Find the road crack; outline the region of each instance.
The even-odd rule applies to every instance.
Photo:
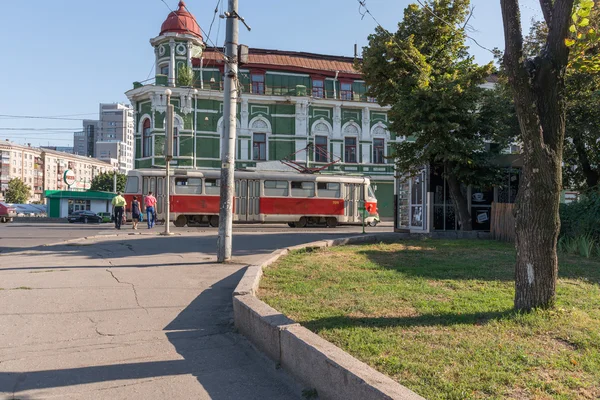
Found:
[[[111,270],[107,268],[106,271],[110,273],[110,274],[114,279],[114,280],[120,284],[126,284],[130,285],[133,291],[137,306],[143,309],[149,315],[149,311],[144,307],[140,304],[136,287],[133,283],[119,280]],[[111,261],[107,260],[108,262],[111,266],[113,265]]]

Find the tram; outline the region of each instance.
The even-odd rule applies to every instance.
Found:
[[[378,221],[377,200],[371,187],[369,178],[365,177],[236,170],[234,174],[235,185],[234,216],[234,223],[286,223],[291,227],[301,228],[311,225],[324,225],[334,227],[340,224],[359,224],[363,223],[373,225]],[[219,226],[220,177],[220,170],[195,170],[175,169],[170,179],[170,219],[177,227],[202,225]],[[127,202],[126,215],[131,218],[131,202],[134,195],[143,205],[143,197],[151,191],[157,199],[156,212],[158,221],[165,220],[164,170],[152,169],[129,170],[124,196]]]

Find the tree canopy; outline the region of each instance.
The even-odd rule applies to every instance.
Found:
[[[30,196],[30,189],[20,178],[14,178],[9,181],[7,190],[5,193],[5,198],[8,203],[25,204],[29,200]]]
[[[390,130],[415,139],[393,145],[393,156],[396,160],[398,170],[410,174],[415,174],[426,165],[442,165],[463,230],[471,230],[471,218],[466,197],[460,187],[472,183],[485,184],[494,180],[499,169],[492,164],[495,149],[502,149],[515,134],[516,120],[511,112],[512,104],[505,91],[484,89],[482,86],[493,71],[493,64],[478,66],[468,52],[465,29],[470,13],[468,0],[433,0],[424,2],[424,7],[412,4],[407,7],[395,34],[378,27],[369,38],[369,45],[363,49],[362,69],[370,96],[376,97],[380,104],[389,106]],[[497,147],[490,148],[489,143],[498,143]]]
[[[94,177],[91,183],[91,190],[113,192],[113,185],[114,187],[113,179],[115,172],[111,172],[98,175]],[[124,192],[127,178],[126,175],[117,173],[117,191]]]

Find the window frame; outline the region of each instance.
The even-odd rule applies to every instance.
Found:
[[[290,196],[298,198],[311,198],[316,197],[316,186],[314,181],[290,181]],[[312,191],[309,195],[305,195],[307,194],[302,192],[301,193],[294,191],[303,191],[307,190]],[[308,186],[312,186],[312,188],[304,188],[305,184],[308,184]],[[298,186],[298,183],[300,187],[293,187]]]
[[[262,182],[264,197],[289,197],[290,193],[290,186],[289,181],[285,180],[270,179],[266,179],[262,181]],[[285,194],[282,195],[278,194],[277,195],[269,194],[266,192],[270,189],[283,189],[283,187],[277,187],[277,183],[285,183],[286,187],[285,188]],[[267,183],[271,183],[272,182],[276,182],[276,186],[271,188],[272,187],[267,187]]]
[[[311,85],[312,97],[315,98],[325,98],[325,79],[322,77],[312,77],[311,81]],[[315,87],[315,82],[320,82],[321,86],[319,87]]]
[[[339,86],[340,100],[347,101],[352,101],[353,99],[353,82],[350,80],[340,80],[339,82]],[[343,85],[349,85],[349,89],[342,89]]]
[[[264,95],[266,90],[266,75],[264,71],[258,71],[254,70],[256,71],[250,71],[250,80],[252,91],[251,93],[254,94]],[[254,78],[257,77],[261,77],[263,81],[255,81]]]
[[[267,133],[263,132],[253,132],[252,137],[252,160],[255,161],[267,161],[267,151],[268,153],[267,142],[268,142]],[[256,135],[263,135],[264,137],[264,141],[258,141],[255,139]],[[261,158],[261,151],[260,144],[264,144],[264,158]],[[258,148],[258,153],[259,151],[258,157],[259,158],[255,157],[255,149]],[[258,147],[255,145],[259,144],[259,146]]]
[[[152,148],[151,137],[152,137],[150,132],[151,128],[151,123],[150,118],[146,118],[142,124],[142,158],[151,157],[152,155]]]
[[[344,163],[351,163],[353,164],[358,163],[358,138],[355,136],[346,136],[348,137],[344,137]],[[353,156],[354,154],[354,160],[349,162],[348,157],[348,151],[349,147],[354,149]],[[352,145],[348,145],[347,142],[350,139],[354,140],[354,144]]]
[[[168,64],[163,64],[159,65],[159,70],[161,75],[169,75],[169,64],[167,63]],[[163,71],[166,67],[166,73],[163,73]]]
[[[314,161],[317,162],[323,162],[327,163],[329,161],[328,158],[328,150],[329,140],[328,136],[324,135],[315,135],[314,146]],[[317,142],[317,138],[324,138],[325,140],[325,144],[318,144]],[[323,149],[325,153],[321,154],[318,150],[319,149]],[[321,157],[323,158],[325,159],[321,159]]]
[[[372,157],[373,155],[372,163],[375,164],[385,164],[385,155],[386,145],[385,138],[373,138],[373,152]],[[376,155],[377,155],[377,151],[379,148],[381,153],[380,158],[378,162]],[[381,146],[376,146],[376,141],[381,141]]]
[[[204,194],[207,195],[220,195],[220,179],[218,178],[204,178]],[[217,188],[217,191],[213,190],[213,188]],[[210,182],[211,183],[210,185],[206,185]]]

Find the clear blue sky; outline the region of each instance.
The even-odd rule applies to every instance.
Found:
[[[97,119],[99,102],[128,102],[124,92],[130,89],[133,81],[147,79],[152,71],[155,56],[148,39],[158,35],[162,23],[170,11],[161,0],[103,0],[99,1],[35,0],[7,0],[2,2],[0,22],[0,35],[3,39],[2,61],[0,65],[0,75],[3,79],[3,95],[0,99],[0,114],[44,116],[75,115],[71,117]],[[352,56],[354,43],[361,47],[366,45],[368,35],[374,31],[375,23],[368,15],[361,19],[357,0],[239,0],[241,13],[253,30],[248,33],[240,24],[240,42],[255,47]],[[30,142],[34,145],[72,145],[72,131],[81,130],[81,120],[20,119],[0,117],[0,140],[10,139],[18,143]],[[475,10],[474,17],[470,22],[475,31],[470,34],[486,48],[504,47],[499,0],[472,0]],[[410,0],[366,0],[367,8],[386,29],[394,30]],[[208,31],[217,0],[188,0],[186,4],[204,30]],[[522,18],[526,24],[533,17],[541,18],[537,0],[521,0]],[[222,45],[225,33],[224,21],[216,17],[210,37],[213,42]],[[492,60],[491,54],[470,42],[472,52],[480,64]],[[164,0],[175,10],[179,0]],[[9,131],[4,128],[39,129],[35,130]]]

